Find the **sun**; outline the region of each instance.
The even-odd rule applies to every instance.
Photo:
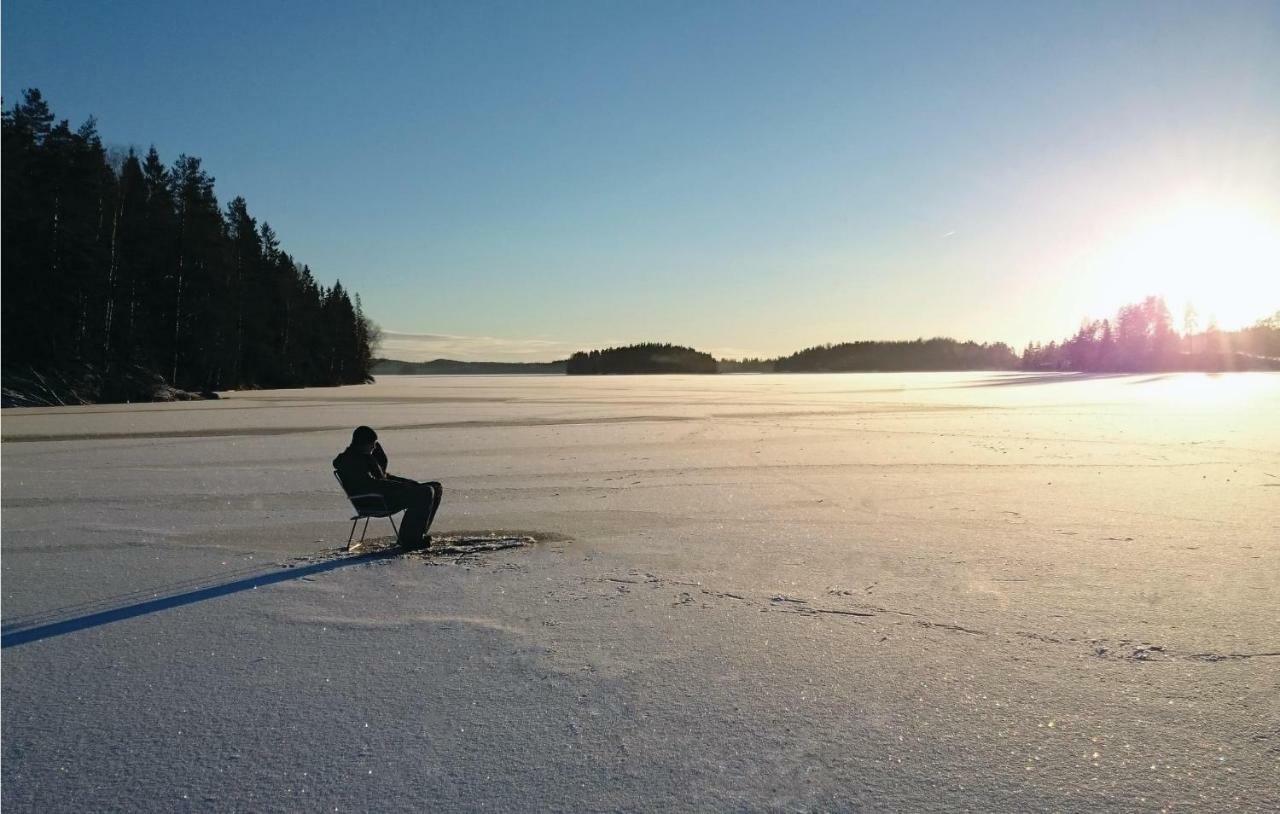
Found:
[[[1119,302],[1131,302],[1153,294],[1163,296],[1179,321],[1188,304],[1198,313],[1201,329],[1214,319],[1222,329],[1238,329],[1280,309],[1280,209],[1206,198],[1179,201],[1144,217],[1102,252],[1098,266],[1107,295]]]

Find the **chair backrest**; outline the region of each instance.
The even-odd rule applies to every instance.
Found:
[[[389,508],[383,495],[375,493],[371,493],[354,495],[350,493],[337,470],[334,470],[333,475],[350,501],[357,514],[363,515],[367,514],[378,516],[383,516],[389,513]]]

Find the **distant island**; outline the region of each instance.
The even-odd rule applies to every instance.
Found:
[[[568,360],[565,373],[572,375],[685,373],[690,374],[714,374],[719,372],[716,359],[710,354],[682,346],[660,343],[642,343],[635,345],[574,353]]]
[[[652,343],[575,353],[569,360],[566,372],[571,375],[646,373],[721,373],[908,371],[1004,370],[1018,368],[1020,360],[1010,347],[1002,343],[982,344],[945,338],[905,341],[866,341],[815,346],[781,358],[715,359],[709,354],[686,347]]]
[[[997,343],[989,345],[943,338],[906,341],[867,341],[816,346],[776,359],[716,359],[709,354],[688,347],[653,343],[575,353],[569,360],[566,373],[574,375],[647,373],[836,372],[872,371],[938,371],[1016,369],[1020,360],[1008,345]]]
[[[567,360],[533,363],[505,362],[473,362],[444,359],[438,359],[422,362],[410,362],[379,358],[374,360],[371,372],[375,375],[472,375],[495,374],[565,374]]]

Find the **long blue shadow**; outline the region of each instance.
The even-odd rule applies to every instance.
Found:
[[[396,556],[402,553],[399,549],[390,548],[360,555],[344,557],[303,566],[281,566],[279,570],[169,596],[150,600],[23,629],[5,630],[0,638],[0,650],[162,611],[261,587],[322,573],[353,565]]]
[[[964,389],[1039,385],[1113,378],[1122,378],[1135,375],[1131,373],[1094,373],[1061,371],[1056,372],[1012,373],[948,386],[949,389]]]

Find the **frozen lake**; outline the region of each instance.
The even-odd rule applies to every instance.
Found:
[[[364,387],[232,393],[219,402],[17,410],[3,412],[3,806],[6,811],[165,810],[672,810],[1273,811],[1280,807],[1280,374],[1089,377],[993,373],[618,377],[389,377]],[[524,532],[539,540],[533,546],[467,555],[342,556],[351,514],[331,475],[330,461],[362,422],[378,429],[395,473],[443,481],[446,497],[433,532]]]

